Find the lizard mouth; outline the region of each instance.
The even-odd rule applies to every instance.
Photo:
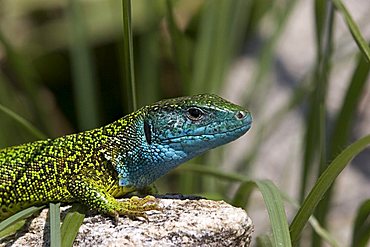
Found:
[[[179,142],[185,139],[192,140],[196,139],[203,138],[206,140],[210,140],[216,137],[229,135],[233,133],[241,133],[237,135],[232,135],[230,136],[235,138],[235,139],[240,136],[247,132],[251,127],[251,123],[248,123],[248,124],[229,130],[221,132],[199,134],[193,134],[185,135],[174,137],[163,139],[162,141],[173,143],[175,142]]]

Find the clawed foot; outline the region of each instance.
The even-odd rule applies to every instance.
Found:
[[[131,218],[135,219],[139,217],[145,218],[147,220],[148,218],[146,212],[147,211],[153,210],[157,210],[162,211],[162,208],[159,206],[158,201],[159,200],[154,197],[149,195],[141,199],[140,197],[134,196],[132,197],[128,200],[117,202],[117,207],[115,210],[114,215],[115,221],[117,224],[119,217],[119,215],[125,215]]]

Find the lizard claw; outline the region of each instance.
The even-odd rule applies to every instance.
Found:
[[[118,202],[118,207],[116,211],[118,215],[125,215],[131,218],[136,218],[140,217],[144,218],[148,221],[148,217],[146,213],[147,211],[156,210],[162,211],[162,208],[159,206],[158,201],[155,197],[149,195],[143,198],[140,198],[136,196],[134,196],[127,200],[120,202]]]

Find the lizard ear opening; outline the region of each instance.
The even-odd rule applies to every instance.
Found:
[[[150,126],[151,127],[149,123],[145,120],[144,123],[144,131],[146,140],[149,145],[151,144],[151,130]]]

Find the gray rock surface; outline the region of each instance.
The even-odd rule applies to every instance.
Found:
[[[90,215],[86,217],[73,246],[249,246],[254,228],[251,220],[243,209],[234,207],[222,201],[196,200],[183,200],[161,199],[160,203],[163,208],[163,212],[157,211],[152,211],[148,213],[148,220],[142,219],[132,220],[126,217],[121,217],[117,226],[115,226],[111,218],[95,214]],[[23,232],[17,233],[16,237],[9,238],[4,242],[0,244],[0,246],[49,246],[49,227],[47,219],[47,211],[46,209],[41,212],[40,216],[36,217]],[[66,211],[69,207],[62,207],[61,212]]]

